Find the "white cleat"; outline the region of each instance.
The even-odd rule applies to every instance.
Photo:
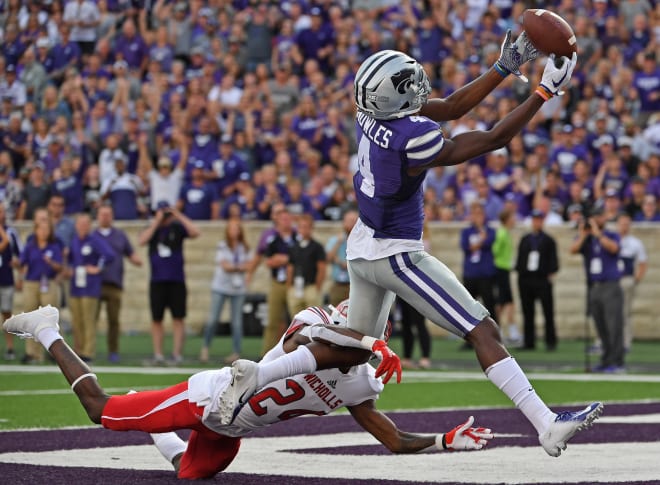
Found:
[[[230,384],[219,397],[219,408],[220,424],[225,425],[229,425],[234,419],[236,415],[254,393],[256,391],[258,371],[258,363],[244,359],[239,359],[234,362],[231,369],[232,379]]]
[[[550,456],[557,457],[561,455],[561,452],[567,448],[567,442],[579,431],[586,429],[592,425],[594,421],[601,415],[604,407],[602,403],[598,402],[594,402],[581,411],[567,411],[559,413],[551,423],[547,430],[539,436],[539,441],[543,448]]]
[[[50,305],[35,310],[14,315],[3,323],[4,330],[25,339],[31,338],[36,340],[37,333],[46,328],[52,328],[59,333],[59,312],[57,308]]]

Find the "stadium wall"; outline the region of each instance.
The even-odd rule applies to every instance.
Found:
[[[567,226],[546,229],[557,239],[561,268],[555,283],[555,302],[558,333],[561,338],[581,337],[584,333],[586,288],[581,256],[569,255],[568,247],[576,231]],[[210,301],[210,283],[212,278],[216,243],[224,237],[225,222],[198,222],[202,234],[198,239],[186,241],[185,252],[188,298],[187,328],[193,333],[199,332],[204,324]],[[660,225],[636,225],[633,231],[645,244],[649,258],[649,267],[645,280],[638,286],[633,317],[635,338],[648,340],[660,339],[660,259],[653,256],[660,251]],[[146,221],[135,221],[116,224],[128,233],[130,239],[143,259],[145,264],[140,269],[126,263],[124,299],[121,316],[123,332],[148,332],[150,323],[148,294],[149,268],[147,248],[137,246],[137,236],[146,226]],[[462,254],[459,248],[459,235],[464,223],[432,223],[429,228],[431,235],[431,252],[461,277]],[[250,288],[252,293],[265,293],[268,287],[269,276],[266,266],[262,263],[256,273]],[[324,222],[316,222],[315,235],[323,244],[332,235],[340,230],[339,224]],[[270,226],[270,222],[248,222],[245,226],[248,241],[254,249],[262,230]],[[31,230],[31,224],[16,225],[23,239]],[[513,238],[517,242],[525,231],[525,227],[516,227]],[[17,293],[15,311],[22,311],[21,294]],[[514,273],[512,280],[514,295],[517,300],[516,278]],[[537,325],[543,325],[540,307],[537,312]],[[103,313],[99,325],[101,332],[106,328]],[[220,320],[228,321],[228,304]],[[435,334],[442,335],[443,331],[432,325]],[[166,314],[166,330],[170,331],[169,316]],[[517,319],[522,320],[517,306]]]

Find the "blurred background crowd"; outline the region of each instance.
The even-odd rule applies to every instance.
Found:
[[[423,63],[433,85],[433,96],[445,96],[492,67],[507,29],[520,34],[519,18],[524,8],[545,7],[560,12],[575,29],[579,47],[578,67],[566,95],[552,99],[508,147],[451,169],[438,168],[428,175],[426,186],[427,220],[468,221],[468,208],[475,199],[483,203],[488,220],[495,220],[504,207],[514,211],[519,221],[529,216],[534,208],[544,211],[547,224],[577,220],[599,198],[612,218],[624,210],[636,221],[659,222],[660,172],[660,4],[651,0],[566,0],[546,2],[502,0],[329,0],[307,1],[194,0],[187,2],[164,0],[2,0],[0,6],[0,199],[5,203],[8,220],[30,220],[54,193],[65,198],[65,214],[94,213],[103,202],[112,205],[116,220],[150,218],[164,200],[191,219],[269,219],[272,205],[282,201],[293,215],[307,213],[317,220],[340,220],[354,205],[352,174],[356,165],[352,79],[362,59],[386,47],[407,52]],[[542,70],[542,59],[525,66],[529,85],[511,75],[477,110],[444,127],[447,136],[491,126],[529,94]]]

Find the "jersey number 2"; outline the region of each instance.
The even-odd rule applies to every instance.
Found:
[[[266,401],[271,400],[275,405],[284,406],[302,399],[305,395],[305,391],[295,380],[286,379],[286,388],[292,391],[289,395],[283,395],[278,389],[271,387],[266,388],[256,394],[249,400],[249,404],[253,412],[258,416],[262,416],[268,412],[268,409]],[[290,409],[279,414],[277,418],[282,421],[298,417],[299,416],[308,414],[321,415],[326,414],[321,411],[314,411],[302,409]]]

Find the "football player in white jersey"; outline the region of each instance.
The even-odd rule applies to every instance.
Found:
[[[47,306],[34,311],[14,316],[4,322],[3,329],[26,338],[33,338],[43,344],[56,361],[92,421],[109,429],[121,431],[134,430],[149,432],[161,454],[173,464],[179,478],[192,479],[210,478],[227,467],[238,453],[241,438],[256,429],[303,415],[325,415],[345,406],[358,423],[394,453],[412,453],[424,450],[479,450],[494,436],[489,428],[473,427],[473,416],[447,433],[421,434],[400,431],[392,421],[376,409],[375,402],[384,385],[369,364],[325,370],[275,381],[257,391],[240,410],[231,425],[224,425],[220,422],[218,398],[233,378],[230,367],[196,373],[184,382],[165,389],[110,396],[106,394],[89,368],[64,341],[59,332],[59,312],[55,307]],[[277,345],[266,354],[263,360],[269,362],[311,341],[304,330],[319,326],[345,326],[348,302],[344,301],[330,313],[319,307],[310,307],[298,313]],[[174,431],[181,429],[193,430],[187,443],[181,440]],[[348,348],[341,351],[349,354],[357,350]]]
[[[569,440],[576,432],[589,426],[602,411],[603,404],[595,401],[580,412],[553,413],[540,398],[517,363],[502,344],[499,328],[486,309],[472,297],[450,269],[424,250],[422,235],[424,219],[422,183],[428,170],[434,167],[456,165],[506,145],[550,98],[559,95],[568,84],[577,61],[577,53],[570,59],[562,57],[558,66],[553,55],[547,60],[540,82],[528,98],[487,131],[467,131],[445,139],[439,122],[461,118],[477,105],[510,73],[520,76],[520,66],[539,54],[523,32],[514,43],[510,41],[511,32],[507,32],[499,59],[490,70],[445,98],[428,99],[430,84],[422,66],[414,59],[402,52],[386,50],[375,53],[365,60],[356,73],[354,91],[358,112],[356,118],[358,171],[353,176],[360,217],[347,240],[347,256],[350,281],[348,327],[363,334],[364,359],[379,348],[391,306],[397,294],[433,323],[466,340],[474,349],[478,360],[487,377],[512,400],[537,430],[541,446],[551,456],[559,456]],[[235,382],[221,398],[224,407],[239,408],[255,387],[286,376],[287,372],[304,373],[332,366],[332,358],[321,344],[312,343],[280,358],[280,373],[275,370],[277,362],[268,362],[267,367],[241,360],[234,363]],[[324,338],[339,345],[344,345],[329,332]],[[223,414],[230,423],[232,413],[226,410]],[[474,240],[475,249],[483,242]]]

